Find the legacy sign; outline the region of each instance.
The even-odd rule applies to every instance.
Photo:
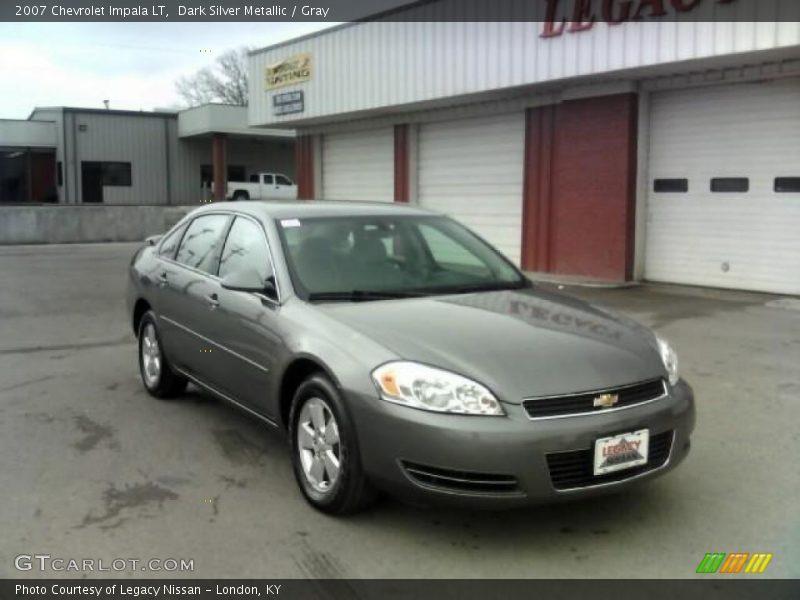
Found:
[[[280,62],[266,67],[265,74],[265,79],[266,89],[269,90],[294,84],[307,81],[311,79],[311,55],[307,53],[302,53],[288,57]]]
[[[732,3],[736,0],[546,0],[546,14],[541,37],[546,38],[557,37],[565,33],[575,33],[590,30],[597,21],[604,21],[610,25],[617,25],[627,21],[637,21],[647,18],[666,17],[670,12],[679,13],[688,13],[704,3],[724,5]]]

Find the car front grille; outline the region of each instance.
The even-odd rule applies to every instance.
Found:
[[[402,461],[402,467],[409,478],[414,482],[424,487],[433,488],[445,491],[480,495],[521,494],[516,478],[509,475],[469,472],[435,467]]]
[[[560,396],[529,399],[524,401],[523,405],[528,415],[532,419],[579,415],[584,414],[601,413],[610,409],[615,409],[632,406],[656,399],[666,394],[666,388],[662,379],[658,379],[613,389]],[[617,395],[617,401],[613,406],[605,408],[601,406],[595,406],[595,400],[604,394]]]
[[[648,462],[638,467],[597,476],[593,475],[594,465],[594,448],[582,450],[553,453],[546,455],[552,485],[557,490],[566,490],[622,481],[630,478],[659,468],[665,465],[669,458],[673,441],[673,431],[669,431],[650,436]]]

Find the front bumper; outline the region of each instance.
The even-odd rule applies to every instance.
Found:
[[[364,470],[376,486],[417,503],[442,503],[479,508],[499,508],[546,503],[589,496],[620,489],[665,473],[679,464],[688,454],[695,418],[693,391],[681,380],[665,397],[657,401],[606,413],[532,421],[521,405],[504,404],[507,417],[484,417],[440,414],[412,409],[365,396],[350,397]],[[580,462],[582,455],[590,459],[596,438],[649,428],[651,439],[651,460],[648,465],[603,478],[573,479],[564,484],[556,474],[558,457]],[[661,451],[654,455],[655,442]]]

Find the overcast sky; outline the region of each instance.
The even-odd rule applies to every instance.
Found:
[[[34,106],[74,106],[103,108],[103,99],[109,99],[111,108],[141,110],[173,106],[179,103],[174,84],[176,79],[213,63],[215,57],[229,49],[241,46],[261,47],[331,26],[327,23],[129,23],[0,23],[0,118],[27,118]]]

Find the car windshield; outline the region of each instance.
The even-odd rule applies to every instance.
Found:
[[[460,293],[474,291],[512,289],[528,286],[527,280],[510,262],[462,225],[447,217],[402,215],[398,216],[354,216],[281,219],[277,223],[294,286],[300,296],[308,300],[373,300],[434,294]]]

